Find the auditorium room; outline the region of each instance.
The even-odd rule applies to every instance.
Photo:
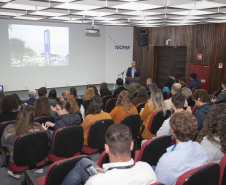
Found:
[[[226,14],[226,0],[0,0],[0,185],[7,185],[147,185],[226,185]]]

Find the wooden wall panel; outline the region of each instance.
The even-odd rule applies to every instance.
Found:
[[[217,55],[217,65],[215,68],[213,65],[215,61],[216,47],[217,40],[218,24],[201,24],[203,25],[185,26],[166,27],[156,28],[148,28],[149,39],[149,43],[148,47],[144,46],[138,46],[138,35],[137,33],[139,28],[134,26],[134,35],[133,58],[136,62],[141,71],[141,81],[144,86],[147,78],[151,77],[155,80],[155,58],[156,52],[154,46],[165,46],[167,39],[170,39],[170,46],[187,46],[186,69],[186,77],[188,77],[189,63],[204,64],[212,65],[211,70],[210,83],[209,92],[211,93],[216,90],[220,90],[221,84],[222,79],[226,78],[226,24],[220,24],[219,31],[219,37]],[[197,60],[197,54],[203,54],[203,60]],[[223,68],[218,70],[218,63],[223,63]]]

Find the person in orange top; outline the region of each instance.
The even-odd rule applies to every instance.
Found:
[[[145,128],[141,136],[142,136],[143,139],[149,139],[156,136],[156,135],[151,133],[148,128],[150,120],[154,112],[159,110],[163,110],[164,114],[166,114],[166,106],[164,102],[162,93],[160,89],[157,88],[152,91],[152,92],[150,100],[148,100],[148,103],[146,103],[144,108],[142,109],[140,113],[141,119],[142,120],[144,125],[145,125]]]
[[[130,97],[128,91],[123,90],[119,95],[116,103],[116,107],[110,112],[111,117],[115,124],[116,123],[120,123],[120,120],[124,117],[128,115],[137,114],[138,114],[138,112],[136,108],[131,102]]]
[[[86,117],[81,125],[83,127],[84,137],[84,145],[88,145],[87,140],[88,133],[90,125],[94,122],[99,120],[106,119],[111,119],[111,117],[108,113],[104,112],[102,112],[103,103],[101,97],[99,96],[93,96],[90,101],[88,108],[88,112]]]

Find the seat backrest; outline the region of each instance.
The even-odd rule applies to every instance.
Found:
[[[106,112],[110,113],[114,108],[116,105],[117,98],[111,98],[113,99],[109,99],[106,104],[105,108],[105,112]]]
[[[74,157],[62,160],[55,162],[48,167],[50,168],[48,168],[45,180],[45,185],[60,185],[64,179],[67,175],[82,158],[86,158],[91,159],[87,156],[85,155],[81,155],[83,156]]]
[[[224,155],[220,162],[220,176],[219,185],[225,185],[226,183],[226,155]]]
[[[53,144],[53,151],[56,156],[61,157],[71,157],[75,154],[81,151],[81,150],[83,146],[84,137],[83,136],[83,129],[82,127],[78,125],[73,125],[75,126],[64,127],[57,130],[54,135]]]
[[[16,120],[12,120],[10,121],[5,121],[0,123],[0,147],[1,145],[1,139],[5,128],[9,125],[14,123],[15,121]]]
[[[149,130],[152,134],[156,134],[156,133],[162,125],[165,120],[170,117],[171,111],[169,110],[168,109],[166,115],[163,115],[163,111],[155,111],[152,116],[150,120],[148,128]]]
[[[220,172],[220,168],[218,164],[216,163],[210,162],[212,163],[209,163],[200,167],[190,170],[181,175],[178,179],[176,183],[176,185],[208,185],[218,185],[219,181]]]
[[[168,95],[168,93],[166,92],[162,92],[164,100],[166,100]]]
[[[140,112],[143,107],[144,109],[144,107],[147,102],[143,102],[136,105],[136,106],[138,113]]]
[[[129,127],[131,131],[132,135],[132,139],[135,139],[139,134],[140,130],[141,118],[139,114],[132,114],[134,115],[129,115],[122,118],[120,123],[125,125]]]
[[[13,157],[15,165],[20,166],[33,166],[37,163],[42,161],[47,157],[49,148],[48,143],[48,138],[46,133],[38,131],[38,132],[29,133],[21,135],[16,138],[14,142],[14,146]]]
[[[89,147],[94,148],[98,148],[102,151],[104,150],[105,138],[105,134],[109,126],[112,126],[110,125],[114,124],[113,120],[109,119],[102,119],[104,120],[99,120],[94,122],[90,125],[88,134],[87,139],[87,140]]]
[[[193,88],[192,89],[192,93],[194,93],[196,89],[201,89],[201,87],[195,87]]]
[[[138,93],[139,92],[134,92],[132,95],[132,97],[136,97]]]
[[[168,98],[172,97],[172,95],[171,90],[167,95],[167,99],[170,99]]]
[[[195,103],[192,98],[192,95],[189,95],[186,99],[188,103],[188,106],[192,106],[191,107],[195,105]]]
[[[194,106],[193,106],[192,110],[192,114],[194,114],[196,109],[198,106],[196,105]]]
[[[158,161],[159,161],[160,157],[165,153],[167,148],[171,146],[171,136],[167,135],[163,136],[162,136],[154,138],[148,140],[142,145],[141,149],[137,158],[137,161],[144,161],[148,163],[152,166],[156,166]]]
[[[102,165],[106,163],[109,163],[110,162],[108,154],[107,155],[106,151],[103,151],[98,161],[98,167],[99,165],[102,169]]]
[[[105,111],[106,103],[109,99],[111,99],[115,97],[112,95],[107,95],[102,97],[103,104],[103,108]]]
[[[55,123],[55,118],[51,116],[44,116],[42,117],[38,117],[34,119],[36,123],[37,122],[40,123],[40,124],[45,123],[48,121],[54,123]]]
[[[218,95],[223,91],[216,91],[212,94],[217,97],[218,97]]]

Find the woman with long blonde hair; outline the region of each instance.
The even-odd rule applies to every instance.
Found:
[[[166,115],[167,110],[164,101],[162,93],[160,89],[156,88],[155,90],[154,88],[151,94],[151,97],[145,105],[144,109],[140,112],[141,120],[142,120],[144,125],[145,125],[145,128],[142,134],[142,138],[145,139],[149,139],[156,136],[154,135],[156,134],[152,134],[148,129],[149,123],[152,116],[155,111],[162,110],[164,115]]]
[[[125,117],[125,116],[134,114],[138,114],[138,112],[136,108],[131,102],[130,97],[128,91],[123,90],[119,95],[116,103],[116,107],[110,112],[110,114],[114,123],[120,123],[121,118]]]

